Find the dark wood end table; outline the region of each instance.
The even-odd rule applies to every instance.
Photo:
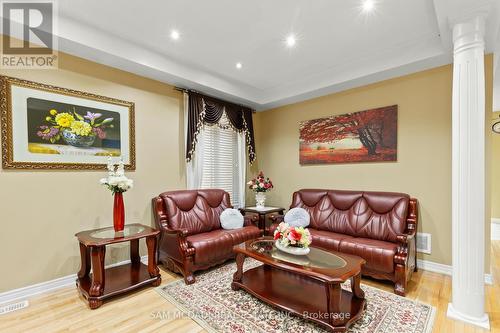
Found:
[[[91,309],[96,309],[102,305],[103,300],[141,287],[150,284],[158,287],[161,283],[161,277],[156,258],[157,246],[157,237],[160,232],[148,226],[140,224],[127,224],[122,232],[116,233],[112,227],[83,231],[76,234],[80,245],[81,267],[77,277],[76,284],[83,297],[88,300]],[[106,246],[114,243],[130,242],[130,253],[131,263],[107,268],[104,267]],[[139,254],[139,242],[140,238],[145,238],[148,250],[148,265],[142,264]],[[92,267],[92,274],[89,273]]]
[[[246,207],[244,208],[240,208],[240,212],[244,215],[247,213],[251,213],[258,214],[259,218],[258,223],[259,230],[260,229],[264,231],[264,236],[268,235],[268,229],[266,225],[266,217],[268,214],[277,213],[283,216],[285,208],[279,207],[266,207],[262,208],[252,207]]]
[[[299,316],[313,321],[326,327],[333,332],[344,332],[357,320],[362,316],[366,307],[366,302],[364,292],[360,287],[361,273],[365,260],[357,256],[328,251],[314,247],[310,247],[310,254],[303,256],[292,255],[280,251],[274,245],[274,240],[270,237],[262,237],[237,245],[233,249],[236,254],[237,271],[233,274],[232,290],[243,289],[266,303]],[[263,263],[262,265],[243,271],[243,265],[246,257],[250,257]],[[341,284],[349,278],[351,285],[351,291],[343,289]]]

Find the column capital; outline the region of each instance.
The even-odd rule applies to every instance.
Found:
[[[470,17],[462,21],[458,21],[452,25],[453,33],[453,37],[454,53],[456,54],[464,51],[471,48],[481,48],[484,53],[484,48],[485,40],[484,42],[485,30],[485,16],[479,14],[473,17]]]

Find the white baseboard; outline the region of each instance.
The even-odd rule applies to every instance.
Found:
[[[77,277],[76,273],[67,276],[44,282],[20,288],[1,293],[0,294],[0,304],[3,304],[28,298],[41,294],[56,290],[67,286],[74,285]],[[116,263],[106,266],[108,268],[130,263],[130,260],[120,262]],[[147,263],[148,257],[147,255],[140,258],[143,263]]]
[[[0,294],[0,304],[2,304],[20,300],[51,291],[74,284],[76,279],[76,274],[71,275],[44,282],[17,289],[11,290]]]
[[[491,221],[491,240],[500,240],[500,219],[496,218],[492,218]]]
[[[428,271],[442,274],[451,276],[452,274],[452,266],[448,265],[437,263],[430,261],[425,260],[417,259],[417,265],[418,269],[422,269]],[[486,274],[485,275],[485,283],[489,285],[493,285],[493,278],[492,274],[488,273]]]

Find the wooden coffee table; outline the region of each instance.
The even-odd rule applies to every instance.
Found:
[[[236,254],[237,270],[234,274],[231,286],[233,290],[243,289],[263,301],[273,306],[318,323],[325,326],[334,332],[345,332],[351,324],[361,317],[366,306],[364,293],[360,286],[361,270],[366,260],[356,256],[323,250],[315,247],[310,247],[310,253],[305,256],[290,255],[279,250],[274,246],[274,240],[269,237],[262,237],[237,245],[233,249]],[[246,257],[250,257],[264,264],[243,272],[243,265]],[[348,279],[351,280],[351,291],[343,290],[340,285]]]

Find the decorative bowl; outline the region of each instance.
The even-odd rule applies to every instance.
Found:
[[[69,145],[80,148],[88,148],[92,146],[93,145],[96,138],[96,136],[93,132],[91,135],[85,136],[81,136],[71,132],[71,131],[65,129],[65,130],[62,131],[62,137],[65,142]]]
[[[276,239],[275,244],[276,248],[283,252],[295,255],[305,255],[309,254],[310,250],[309,248],[304,248],[288,246],[282,246],[278,239],[277,241]]]

